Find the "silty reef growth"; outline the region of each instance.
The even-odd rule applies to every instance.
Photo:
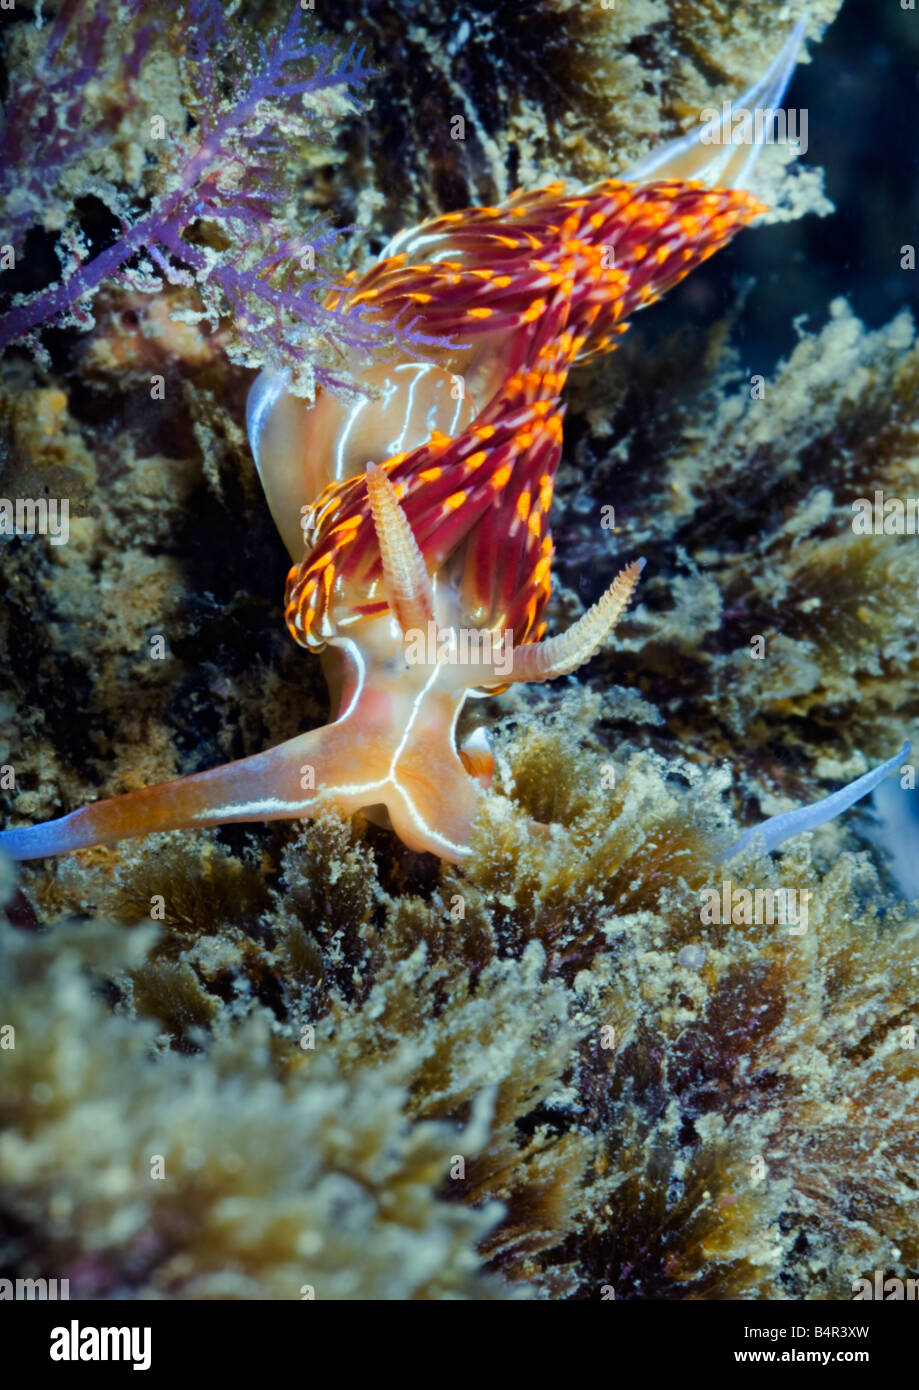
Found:
[[[2,970],[0,1076],[0,1222],[3,1274],[70,1277],[72,1296],[299,1298],[306,1284],[321,1298],[596,1298],[610,1285],[618,1298],[850,1298],[853,1280],[877,1267],[905,1277],[919,1272],[916,1184],[919,1106],[916,921],[886,863],[849,818],[791,843],[773,862],[751,850],[729,866],[734,886],[808,892],[807,925],[702,922],[702,890],[724,884],[723,846],[758,818],[816,798],[889,754],[916,726],[915,561],[910,537],[855,535],[853,500],[916,491],[919,360],[910,316],[869,331],[840,300],[751,396],[749,366],[730,343],[741,297],[710,328],[632,342],[572,377],[556,512],[555,630],[578,616],[630,555],[647,556],[644,587],[615,644],[565,685],[517,688],[485,705],[497,742],[498,794],[484,802],[471,861],[460,869],[409,850],[361,818],[160,836],[3,871]],[[109,284],[96,295],[91,333],[45,332],[46,362],[15,350],[3,358],[3,496],[68,496],[72,510],[68,545],[23,536],[3,539],[1,764],[15,770],[4,819],[41,820],[92,799],[253,752],[326,718],[319,664],[288,642],[280,613],[286,557],[263,504],[241,426],[248,372],[203,325],[171,320],[166,305],[190,307],[181,284],[153,297]],[[560,122],[552,89],[517,78],[513,48],[489,55],[482,16],[452,56],[429,7],[406,15],[404,71],[362,116],[337,117],[330,147],[302,155],[299,206],[362,221],[352,259],[378,251],[408,197],[422,214],[502,194],[503,184],[608,175],[612,134],[630,158],[742,84],[775,51],[775,15],[699,7],[683,21],[650,4],[614,13],[532,7],[558,45],[561,87],[605,44],[593,77],[632,100],[584,102]],[[454,84],[491,62],[504,93],[462,148],[430,133],[435,100],[448,130]],[[395,64],[386,6],[331,19],[368,47],[368,65]],[[773,178],[787,208],[827,210],[816,174],[781,174],[778,149]],[[30,39],[10,30],[9,81],[30,61]],[[126,105],[118,128],[141,144],[149,110]],[[431,53],[428,106],[411,103],[423,51]],[[528,818],[555,824],[549,841],[533,841]]]

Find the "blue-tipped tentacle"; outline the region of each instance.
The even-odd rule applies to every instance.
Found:
[[[732,858],[755,843],[767,853],[772,853],[787,840],[806,831],[814,829],[838,816],[859,800],[867,796],[910,754],[910,742],[905,742],[901,750],[879,766],[823,799],[811,805],[771,817],[747,831],[724,855],[725,860]]]
[[[618,173],[617,177],[632,182],[671,178],[697,179],[713,187],[744,188],[761,150],[759,143],[733,144],[731,137],[731,120],[734,111],[774,111],[779,108],[793,73],[806,27],[806,19],[801,19],[794,27],[787,41],[767,71],[731,102],[726,104],[728,115],[715,122],[702,122],[677,139],[654,149]]]

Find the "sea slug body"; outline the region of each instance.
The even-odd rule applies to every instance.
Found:
[[[264,371],[251,388],[247,414],[252,450],[271,512],[293,560],[286,591],[286,624],[297,643],[322,654],[337,713],[332,723],[238,762],[90,805],[52,822],[0,832],[0,849],[17,860],[56,854],[156,831],[364,810],[387,820],[407,845],[458,862],[469,854],[473,820],[490,781],[491,761],[481,735],[457,750],[456,721],[470,691],[498,691],[514,681],[543,681],[571,671],[593,655],[623,613],[639,581],[643,560],[628,564],[596,605],[564,636],[544,637],[553,548],[548,519],[562,443],[562,389],[573,364],[614,347],[631,313],[653,302],[766,209],[739,185],[753,168],[750,150],[705,146],[694,132],[596,187],[570,192],[560,184],[514,195],[503,205],[448,213],[397,236],[377,265],[337,290],[329,303],[361,308],[374,323],[411,327],[433,346],[424,362],[404,355],[360,369],[367,395],[345,402],[323,391],[311,405],[290,393],[285,375]],[[778,105],[802,37],[799,25],[767,74],[739,100]],[[818,819],[804,813],[787,825],[806,828]]]

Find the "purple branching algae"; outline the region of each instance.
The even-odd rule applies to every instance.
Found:
[[[308,394],[314,384],[347,389],[350,380],[334,363],[347,350],[364,358],[382,353],[395,336],[353,309],[325,307],[337,276],[319,271],[318,262],[342,233],[319,223],[303,232],[290,225],[288,188],[292,152],[300,141],[320,142],[337,117],[360,110],[357,95],[371,74],[359,50],[305,42],[302,11],[295,7],[285,28],[251,52],[227,27],[217,0],[193,0],[165,27],[148,0],[127,0],[127,26],[93,0],[64,0],[28,75],[11,94],[0,119],[4,156],[0,184],[8,265],[0,276],[0,349],[23,340],[41,356],[36,330],[52,323],[90,328],[92,295],[107,281],[135,292],[156,293],[167,284],[196,291],[201,307],[181,310],[182,318],[208,320],[213,332],[226,321],[229,353],[245,365],[271,364],[292,369],[295,385]],[[165,45],[181,75],[185,121],[140,113],[139,100],[151,60],[162,57]],[[149,120],[146,163],[134,185],[97,174],[124,119]],[[29,234],[36,228],[53,234],[62,272],[36,287],[21,268]],[[73,206],[85,196],[98,197],[119,226],[113,240],[94,253]],[[394,334],[417,351],[427,342],[408,325],[398,325]]]

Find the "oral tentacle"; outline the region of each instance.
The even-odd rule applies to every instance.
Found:
[[[323,785],[334,779],[346,748],[335,746],[334,725],[296,737],[267,751],[219,767],[96,802],[47,823],[0,832],[0,849],[16,861],[63,853],[151,833],[240,822],[287,819],[309,814]]]
[[[480,785],[467,772],[451,740],[461,699],[431,700],[439,673],[435,669],[413,701],[404,691],[386,692],[359,679],[343,718],[263,752],[213,769],[96,802],[49,822],[0,832],[0,851],[17,862],[66,853],[159,832],[312,817],[330,809],[346,817],[373,805],[385,805],[394,828],[407,845],[457,862],[468,853],[472,821],[478,808]]]

